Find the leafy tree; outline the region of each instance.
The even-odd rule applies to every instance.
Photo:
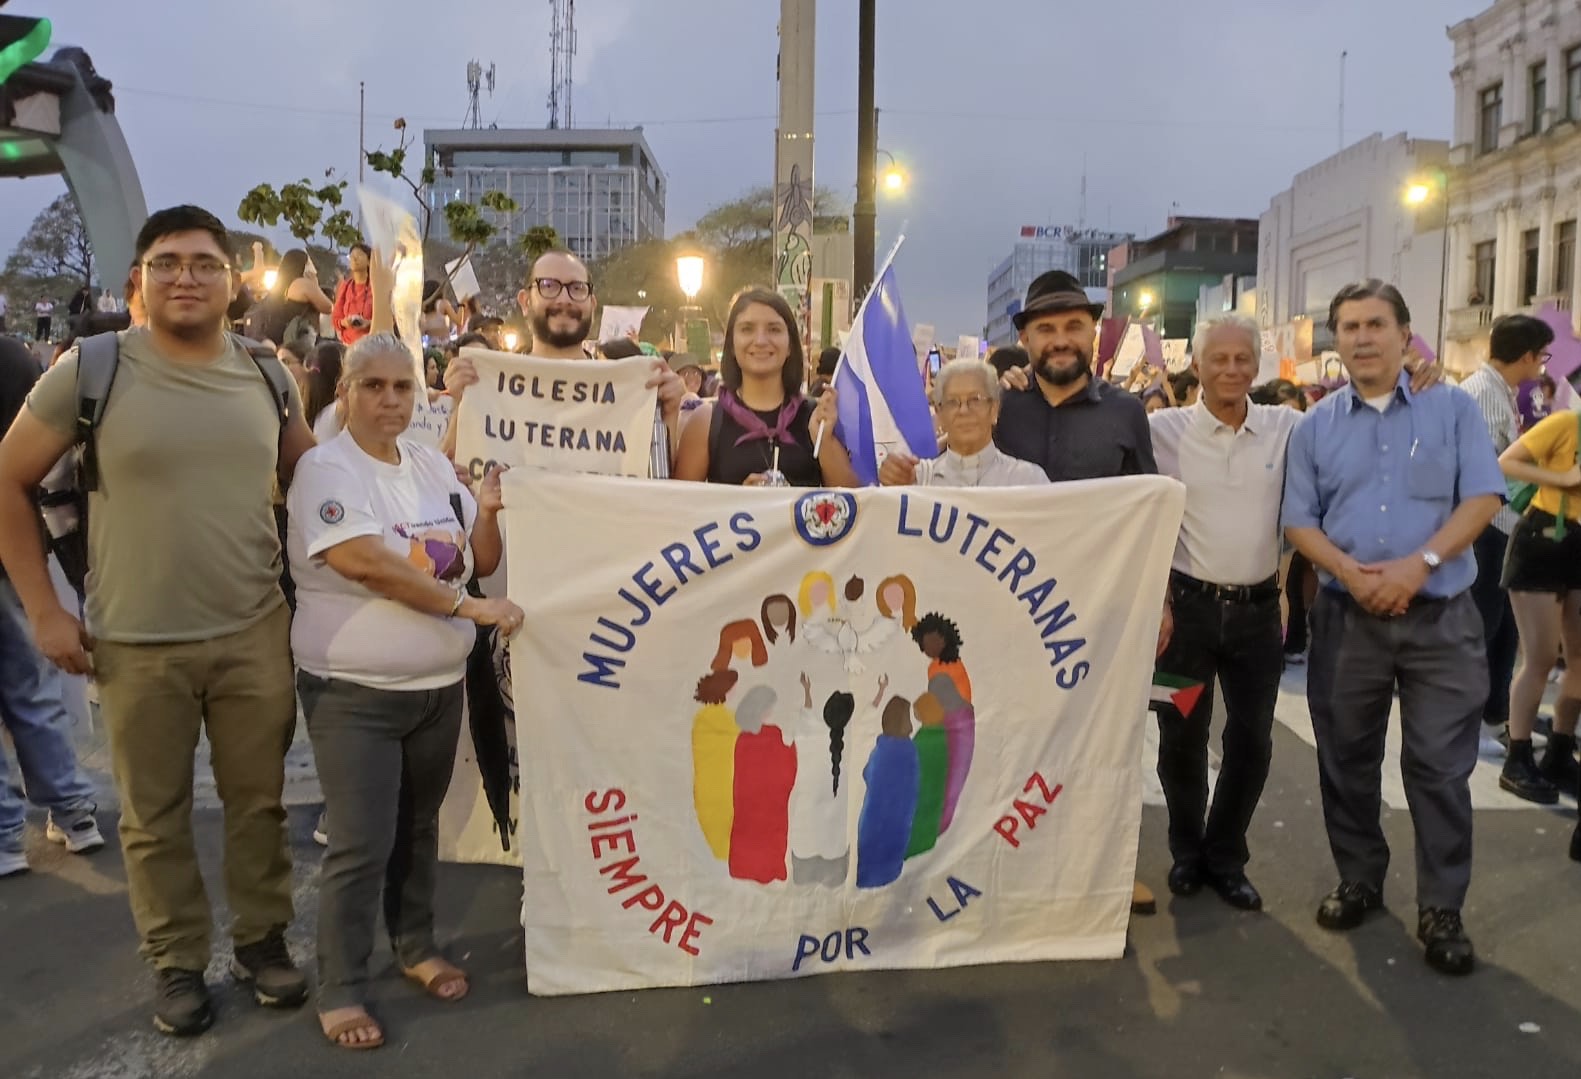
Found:
[[[332,169],[325,174],[326,184],[316,187],[307,179],[283,185],[277,191],[271,184],[259,184],[249,191],[238,206],[237,215],[243,222],[276,228],[283,220],[291,234],[307,247],[317,236],[322,236],[332,250],[346,250],[361,237],[350,211],[344,207],[347,180],[334,181]]]
[[[59,290],[63,284],[68,294],[85,285],[91,286],[94,278],[94,256],[90,241],[73,196],[68,193],[58,197],[37,215],[7,260],[4,274],[19,292],[38,286],[38,295],[44,295],[44,286]]]
[[[397,118],[393,125],[398,134],[398,144],[395,150],[387,152],[381,150],[367,151],[364,156],[370,168],[399,180],[410,189],[418,205],[422,239],[425,245],[431,235],[432,214],[423,192],[433,184],[436,173],[432,164],[424,164],[415,178],[406,172],[407,159],[414,138],[408,129],[405,118]]]

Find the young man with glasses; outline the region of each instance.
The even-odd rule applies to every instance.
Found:
[[[306,998],[306,984],[287,952],[282,931],[294,915],[282,793],[286,750],[292,741],[296,711],[287,606],[279,586],[281,552],[270,500],[274,482],[287,487],[297,460],[314,443],[292,386],[283,430],[270,383],[224,323],[237,287],[223,223],[200,207],[182,206],[152,214],[138,235],[131,284],[145,306],[147,325],[120,333],[117,372],[95,436],[99,485],[90,495],[89,576],[85,625],[60,604],[49,580],[31,493],[76,439],[78,353],[73,350],[42,377],[0,447],[0,558],[22,601],[41,652],[64,671],[96,675],[121,809],[120,831],[130,899],[143,953],[159,973],[155,1026],[166,1034],[195,1035],[214,1018],[203,975],[210,958],[212,919],[196,857],[191,821],[194,756],[200,733],[206,735],[226,821],[225,879],[236,951],[230,970],[267,1005],[297,1006]]]

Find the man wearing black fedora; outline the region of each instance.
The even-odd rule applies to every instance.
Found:
[[[1004,377],[1005,392],[994,440],[1002,453],[1040,465],[1053,482],[1157,473],[1148,421],[1143,406],[1135,397],[1093,376],[1093,359],[1104,306],[1091,300],[1073,275],[1056,269],[1040,275],[1030,284],[1023,308],[1013,316],[1021,344],[1031,358],[1030,367],[1012,368]],[[1139,881],[1134,884],[1133,912],[1154,914],[1157,904],[1150,890]],[[1158,648],[1161,652],[1168,642],[1170,619],[1166,603]]]

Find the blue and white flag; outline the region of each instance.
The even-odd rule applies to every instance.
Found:
[[[877,484],[880,455],[900,448],[921,459],[937,456],[937,443],[927,397],[901,301],[893,265],[888,264],[871,289],[852,328],[833,383],[839,397],[836,432],[848,452],[856,474],[864,484]]]

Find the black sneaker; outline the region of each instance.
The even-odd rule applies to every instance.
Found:
[[[1459,910],[1438,908],[1422,908],[1419,913],[1418,939],[1426,946],[1425,959],[1428,965],[1442,974],[1458,976],[1468,974],[1474,969],[1474,949],[1464,930]]]
[[[158,996],[153,1021],[157,1030],[169,1035],[187,1037],[198,1035],[209,1029],[214,1019],[214,1013],[202,971],[170,967],[157,970]]]
[[[1367,914],[1383,907],[1381,892],[1366,883],[1355,881],[1342,881],[1339,886],[1322,901],[1316,916],[1317,923],[1323,928],[1335,931],[1343,931],[1355,928],[1363,922]]]
[[[1543,775],[1536,765],[1529,740],[1513,740],[1498,782],[1501,788],[1517,797],[1536,804],[1551,805],[1558,801],[1558,788]]]
[[[257,1003],[269,1007],[294,1008],[304,1003],[308,995],[307,979],[296,967],[286,946],[282,930],[277,928],[260,941],[249,945],[237,945],[231,964],[231,973],[240,983],[251,983]]]

